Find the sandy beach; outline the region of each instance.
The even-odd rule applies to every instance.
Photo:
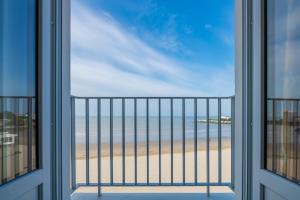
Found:
[[[162,142],[161,147],[161,182],[169,183],[171,179],[171,155],[170,157],[171,147],[170,142]],[[149,174],[150,182],[158,182],[159,178],[159,159],[158,142],[151,142],[149,145]],[[222,182],[230,182],[231,176],[231,158],[230,139],[223,138],[222,141]],[[147,174],[146,170],[147,166],[147,152],[145,143],[138,144],[137,159],[137,181],[144,184],[147,180]],[[198,182],[206,182],[206,145],[205,140],[198,139],[197,152],[198,163],[197,176]],[[187,140],[186,143],[185,163],[186,173],[186,182],[194,182],[194,140]],[[77,183],[84,183],[86,179],[85,178],[86,163],[85,156],[85,145],[78,145],[76,153],[76,175]],[[218,178],[218,147],[216,138],[210,141],[210,182],[217,182]],[[179,141],[174,141],[174,177],[174,183],[182,182],[182,166],[182,143]],[[134,182],[134,144],[126,144],[125,169],[126,182],[130,183]],[[101,182],[110,182],[110,159],[109,144],[102,144],[101,165]],[[114,166],[114,183],[122,183],[122,144],[114,144],[114,154],[113,158]],[[97,183],[97,150],[96,145],[90,145],[90,183]],[[144,186],[144,190],[140,188],[141,191],[150,191]],[[120,191],[131,191],[125,188]],[[222,191],[228,190],[225,187]],[[112,188],[107,188],[108,192]]]

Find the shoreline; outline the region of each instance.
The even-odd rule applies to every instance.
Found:
[[[76,159],[81,160],[86,158],[86,144],[76,144]],[[149,141],[149,155],[159,155],[159,141]],[[147,155],[147,144],[145,141],[141,142],[139,141],[137,144],[137,156],[143,156]],[[171,141],[161,141],[161,154],[170,154],[171,150]],[[101,157],[110,157],[110,143],[101,143]],[[129,143],[125,143],[125,156],[134,156],[134,141]],[[194,147],[194,139],[187,139],[185,142],[185,151],[186,153],[190,152],[194,152],[195,148]],[[113,148],[113,156],[122,156],[122,143],[114,143]],[[182,140],[177,140],[173,142],[173,153],[182,153]],[[90,159],[97,158],[98,153],[97,152],[97,144],[90,144],[89,149]],[[197,151],[202,151],[206,150],[206,139],[199,138],[197,141]],[[222,150],[231,148],[231,138],[222,138]],[[218,138],[214,138],[210,140],[210,150],[218,150]]]

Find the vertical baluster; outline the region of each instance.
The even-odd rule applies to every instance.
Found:
[[[283,122],[279,122],[278,126],[277,127],[275,122],[275,132],[274,130],[275,142],[276,146],[275,151],[275,162],[274,171],[275,173],[279,173],[280,169],[279,167],[280,165],[280,156],[281,144],[280,140],[281,140],[279,127],[281,127],[281,123]],[[282,103],[279,99],[277,102],[274,98],[275,110],[274,114],[275,120],[281,120],[280,119],[280,116],[278,116],[279,119],[277,119],[277,118],[277,111],[279,115],[282,109]],[[278,112],[277,110],[278,108]]]
[[[299,131],[296,131],[296,157],[295,155],[296,159],[296,175],[295,179],[298,180],[299,183],[298,175],[299,171],[298,173],[298,152],[299,154],[298,149],[299,149],[298,145],[299,145],[298,143]],[[300,101],[296,100],[296,121],[297,119],[296,124],[296,126],[299,127],[299,102]],[[274,142],[273,145],[274,147]]]
[[[159,103],[158,101],[159,113],[159,184],[161,184],[161,100],[160,98],[158,99]]]
[[[2,148],[2,180],[0,181],[5,182],[7,181],[7,149],[5,145],[3,145]],[[7,111],[7,107],[6,109],[8,99],[5,97],[3,97],[2,106],[3,117],[2,121],[3,127],[2,133],[5,132],[6,132],[6,121],[5,121],[7,117],[6,113]],[[28,101],[30,100],[27,100],[27,109],[28,107]],[[28,139],[28,133],[27,135],[27,141]],[[3,143],[6,141],[2,140]],[[27,165],[28,167],[28,162]]]
[[[297,179],[297,138],[298,140],[297,133],[298,135],[297,131],[294,131],[294,134],[292,140],[293,140],[292,143],[291,148],[293,148],[293,154],[294,164],[293,166],[295,170],[294,169],[293,176],[293,177],[296,181]],[[294,122],[292,123],[294,123],[294,127],[298,127],[298,104],[297,100],[293,100],[293,103],[295,107],[296,112],[294,117],[293,118]]]
[[[90,156],[89,149],[89,99],[87,98],[85,102],[86,108],[86,182],[88,186],[90,182],[89,169],[89,160]]]
[[[206,134],[207,132],[206,138],[207,138],[206,142],[206,146],[207,160],[206,158],[207,164],[206,162],[207,166],[207,196],[210,196],[210,135],[209,130],[210,132],[209,127],[210,129],[209,124],[210,124],[209,119],[210,118],[209,115],[209,98],[207,98],[206,101],[206,115],[207,125],[206,130],[207,128]]]
[[[147,97],[146,102],[146,136],[147,138],[146,137],[147,142],[146,140],[147,144],[147,185],[149,185],[149,100]]]
[[[1,184],[3,180],[3,175],[4,175],[3,173],[4,165],[3,161],[4,162],[3,146],[2,141],[4,140],[0,140],[0,144],[2,147],[0,149],[0,171],[1,169],[0,174],[0,184]],[[1,133],[5,132],[4,127],[4,105],[3,107],[4,103],[4,98],[0,96],[0,113],[2,113],[2,119],[0,119],[1,121],[2,126],[0,126],[0,131]]]
[[[30,96],[28,99],[28,171],[32,171],[32,99]]]
[[[72,164],[71,162],[72,172],[72,189],[75,190],[76,188],[76,150],[75,127],[75,117],[76,113],[75,106],[75,99],[73,96],[71,99],[71,151],[71,158]]]
[[[183,171],[183,184],[185,184],[185,98],[182,98],[182,134],[183,140],[182,144],[183,152],[182,154],[183,158],[182,164],[184,165],[182,165]]]
[[[134,169],[135,169],[134,173],[135,185],[137,185],[137,100],[138,99],[134,98],[134,165],[135,165]]]
[[[173,98],[171,98],[170,101],[171,119],[171,185],[173,185],[173,180],[174,182],[173,175]]]
[[[98,196],[101,196],[101,100],[99,97],[97,100],[97,137],[98,159]]]
[[[234,175],[235,171],[234,170],[235,164],[234,160],[235,144],[234,140],[235,142],[235,99],[233,96],[231,99],[231,188],[234,189]]]
[[[7,173],[8,171],[8,176],[6,176],[10,179],[14,179],[15,177],[15,160],[13,156],[11,156],[9,155],[13,154],[11,153],[16,151],[15,149],[15,145],[10,145],[10,147],[8,147],[7,157],[8,163],[7,168],[8,166]],[[14,112],[14,97],[11,97],[8,102],[8,112]],[[9,133],[13,135],[15,130],[13,128],[9,128]],[[9,120],[14,120],[14,117],[8,115]],[[31,150],[32,148],[32,139],[31,140]],[[32,166],[32,161],[31,160],[31,164]],[[31,168],[32,169],[34,167],[31,167]],[[30,137],[31,139],[32,137],[32,136]]]
[[[32,137],[32,157],[33,155],[32,164],[32,169],[37,169],[39,168],[38,163],[39,165],[38,160],[39,153],[38,150],[38,138],[39,134],[38,127],[38,120],[37,115],[39,108],[37,103],[37,99],[36,97],[32,97],[32,132],[33,136]],[[19,98],[18,96],[17,98]],[[36,123],[36,127],[35,125]]]
[[[110,103],[109,101],[110,105],[110,185],[113,185],[114,180],[113,177],[114,176],[113,172],[114,168],[113,161],[113,152],[114,154],[113,149],[113,98],[110,98]]]
[[[285,126],[285,132],[286,132],[284,137],[285,137],[283,144],[283,145],[285,149],[285,153],[283,154],[284,156],[284,170],[283,175],[288,178],[289,178],[290,175],[288,173],[288,160],[289,152],[288,137],[289,135],[288,128],[287,124]],[[288,100],[284,100],[285,109],[288,111],[290,108],[290,101]],[[286,116],[286,122],[284,122],[284,123],[288,123],[289,117],[290,116]]]
[[[275,119],[276,121],[275,116],[275,101],[273,98],[272,103],[272,111],[273,109],[272,116],[272,144],[273,142],[272,149],[272,171],[276,170],[275,169],[275,157],[274,159],[275,155],[274,157],[275,151]]]
[[[122,98],[122,169],[123,169],[122,173],[123,177],[122,180],[124,186],[125,184],[125,178],[126,180],[125,169],[126,165],[125,164],[125,98]]]
[[[17,137],[15,137],[15,148],[14,146],[15,150],[15,175],[16,177],[19,176],[20,169],[19,164],[20,160],[19,156],[20,148],[19,150],[20,145],[19,140],[20,137],[19,132],[19,98],[15,98],[14,100],[15,106],[14,124],[15,133]]]
[[[218,98],[218,183],[220,184],[222,181],[222,144],[221,127],[221,98]]]
[[[6,181],[8,181],[11,179],[15,178],[14,175],[14,165],[15,165],[13,157],[12,158],[11,153],[15,151],[14,146],[12,145],[5,145],[7,146],[5,159],[6,159],[7,162],[6,167],[7,174],[6,177],[7,178]],[[7,117],[9,121],[12,120],[12,116],[9,113],[14,110],[12,110],[13,104],[12,106],[14,98],[10,97],[7,100]],[[13,134],[13,131],[10,124],[8,122],[8,128],[7,130],[8,134]],[[31,145],[27,147],[29,148],[33,145],[31,143]],[[33,136],[29,137],[32,138],[32,137]],[[32,168],[33,167],[29,168],[32,169]],[[31,161],[30,163],[32,163]]]
[[[197,167],[198,169],[197,164],[198,164],[197,161],[197,142],[198,138],[197,133],[198,126],[197,125],[197,98],[195,98],[194,101],[194,180],[196,185],[198,181],[197,180]]]

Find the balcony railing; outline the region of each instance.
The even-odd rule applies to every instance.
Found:
[[[208,196],[210,192],[210,186],[228,186],[233,188],[233,164],[234,112],[234,97],[72,97],[72,165],[72,186],[74,190],[81,186],[96,186],[100,196],[101,186],[206,186]]]
[[[267,98],[266,101],[265,128],[264,132],[265,158],[265,168],[272,172],[298,184],[300,184],[300,139],[300,99],[284,98]]]
[[[0,96],[0,185],[8,182],[34,170],[38,168],[37,155],[37,127],[38,121],[37,112],[37,101],[36,97],[28,96]]]

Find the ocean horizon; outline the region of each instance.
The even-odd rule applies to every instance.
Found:
[[[84,144],[86,139],[86,118],[83,116],[75,116],[75,128],[76,144]],[[149,142],[159,141],[159,118],[156,116],[149,116]],[[161,141],[171,141],[171,120],[170,116],[161,116]],[[110,143],[110,116],[101,116],[101,143]],[[122,117],[118,116],[113,116],[113,143],[122,143]],[[137,142],[145,142],[147,138],[146,125],[146,116],[137,116]],[[134,142],[134,116],[125,116],[125,142],[128,143]],[[175,116],[173,119],[173,141],[182,140],[183,135],[182,117]],[[90,116],[89,121],[89,136],[90,144],[95,144],[97,140],[97,116]],[[185,119],[185,136],[186,140],[194,139],[194,116],[187,116]],[[202,122],[197,121],[197,139],[205,139],[207,134],[207,124]],[[221,124],[221,138],[231,138],[231,124]],[[209,130],[210,138],[213,139],[218,137],[218,124],[209,123]],[[207,117],[198,117],[197,120],[205,120]]]

